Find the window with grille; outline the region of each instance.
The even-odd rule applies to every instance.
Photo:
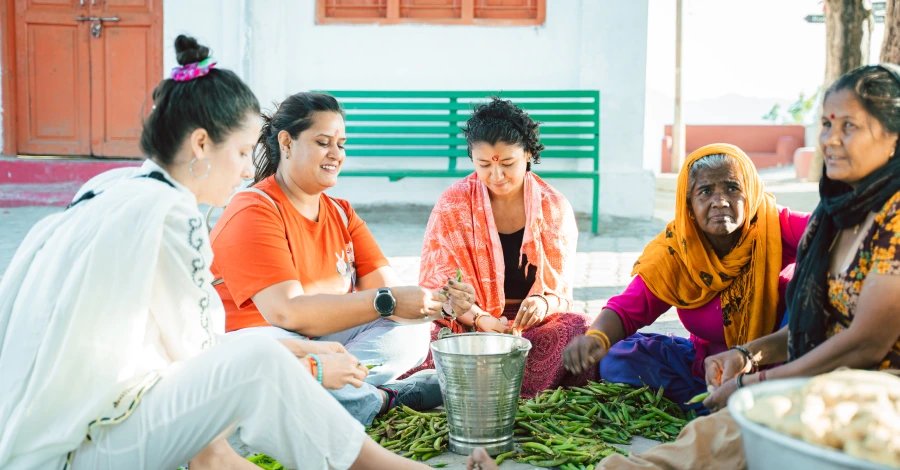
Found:
[[[469,25],[474,24],[497,25],[536,25],[543,24],[546,16],[546,0],[317,0],[317,24],[344,23],[376,23],[383,24],[406,23],[429,23]]]

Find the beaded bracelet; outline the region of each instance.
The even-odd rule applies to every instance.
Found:
[[[598,340],[604,348],[608,351],[610,348],[611,344],[610,340],[606,334],[602,331],[595,329],[591,329],[586,332],[585,336],[592,337]]]
[[[322,364],[320,359],[318,355],[310,353],[306,356],[315,362],[315,373],[311,369],[311,374],[316,374],[316,380],[321,384],[323,384],[323,379],[324,373]]]
[[[754,359],[752,353],[745,347],[740,345],[736,345],[731,347],[730,349],[736,350],[743,354],[748,362],[751,364],[751,368],[750,372],[755,372],[759,367],[758,361]]]

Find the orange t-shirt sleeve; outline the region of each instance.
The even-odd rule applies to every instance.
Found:
[[[268,202],[263,201],[249,204],[232,215],[213,241],[215,256],[215,263],[219,274],[238,308],[244,308],[252,297],[262,290],[277,283],[297,279],[296,269],[293,264],[293,259],[279,214]],[[269,204],[268,208],[262,204]]]
[[[348,201],[340,199],[335,199],[346,211],[348,218],[348,229],[354,246],[356,271],[359,278],[367,275],[379,268],[390,265],[388,261],[383,254],[375,239],[364,220],[353,210]]]

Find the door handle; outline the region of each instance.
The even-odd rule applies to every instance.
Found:
[[[81,22],[91,21],[91,22],[95,21],[104,22],[118,22],[122,20],[117,16],[106,17],[88,16],[81,16],[77,16],[74,20]]]
[[[122,20],[117,16],[104,17],[90,16],[82,16],[84,15],[75,17],[76,22],[91,22],[90,30],[92,37],[99,38],[101,35],[104,22],[118,22]]]

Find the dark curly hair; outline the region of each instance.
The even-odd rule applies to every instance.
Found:
[[[213,142],[219,143],[225,140],[231,132],[239,128],[249,114],[256,114],[261,111],[256,97],[247,85],[232,71],[221,68],[212,68],[207,75],[190,81],[178,82],[170,78],[162,80],[152,92],[154,107],[143,123],[140,144],[142,151],[164,165],[171,165],[185,137],[198,128],[205,128]],[[183,65],[202,61],[210,56],[210,49],[198,43],[195,38],[180,34],[174,41],[178,64]]]
[[[544,148],[539,139],[539,124],[535,121],[523,110],[508,100],[492,97],[490,102],[476,107],[466,125],[461,128],[466,137],[469,157],[472,158],[472,145],[478,143],[487,143],[494,146],[497,142],[503,142],[510,145],[519,145],[532,156],[527,166],[530,171],[532,163],[540,164],[540,153]]]

